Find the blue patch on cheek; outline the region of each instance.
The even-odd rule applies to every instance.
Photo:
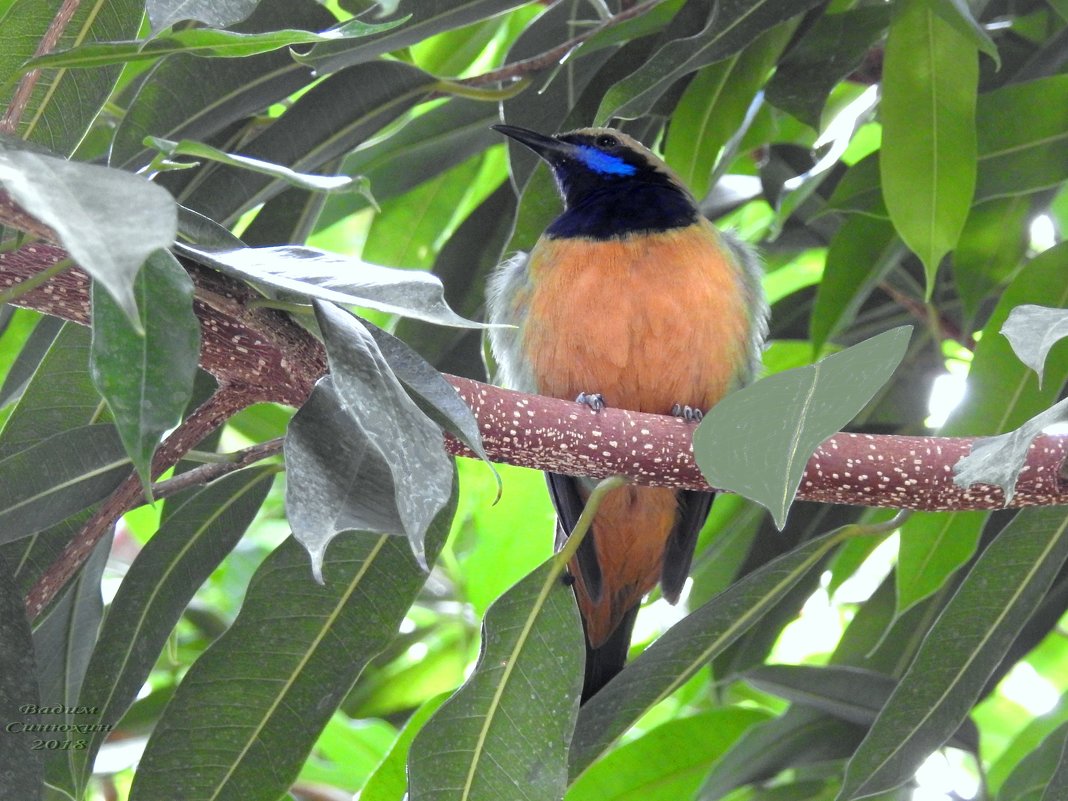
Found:
[[[581,147],[579,151],[579,156],[588,167],[597,172],[604,174],[626,176],[632,175],[637,172],[637,168],[618,157],[603,152],[591,147]]]

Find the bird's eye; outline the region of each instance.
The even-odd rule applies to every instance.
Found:
[[[598,147],[607,149],[616,147],[620,144],[618,139],[612,135],[604,134],[597,137],[594,144]]]

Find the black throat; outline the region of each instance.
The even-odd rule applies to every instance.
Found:
[[[698,212],[690,198],[676,188],[667,184],[626,181],[591,192],[565,210],[545,231],[550,238],[572,238],[613,239],[640,232],[659,232],[691,225],[697,221]]]

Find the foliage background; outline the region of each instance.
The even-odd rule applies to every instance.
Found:
[[[480,319],[485,273],[508,252],[529,247],[558,207],[548,174],[487,128],[498,120],[551,132],[609,120],[662,151],[714,220],[762,248],[773,317],[766,372],[788,370],[905,322],[917,326],[903,364],[850,430],[896,434],[989,435],[1011,430],[1058,399],[1068,376],[1068,351],[1054,347],[1040,384],[997,332],[1014,306],[1067,304],[1068,147],[1068,6],[1059,0],[966,3],[953,0],[704,2],[432,0],[392,3],[274,0],[212,3],[220,17],[191,24],[163,3],[121,2],[80,2],[32,94],[5,153],[38,146],[64,158],[150,173],[182,205],[229,229],[255,248],[298,242],[387,266],[434,272],[457,313]],[[842,525],[884,523],[890,512],[797,502],[781,534],[756,504],[722,495],[702,536],[686,604],[673,609],[653,596],[640,617],[633,656],[685,614],[749,575],[748,593],[727,611],[758,609],[750,626],[666,698],[636,713],[628,734],[569,782],[560,741],[574,724],[575,705],[551,706],[552,691],[566,695],[575,634],[563,589],[522,603],[537,582],[519,585],[486,636],[504,636],[535,609],[537,632],[562,650],[523,648],[524,669],[555,679],[541,695],[513,699],[472,748],[460,724],[440,716],[411,747],[411,798],[568,798],[833,799],[875,793],[881,798],[1064,798],[1066,718],[1064,512],[917,512],[895,533],[794,551]],[[25,751],[25,737],[0,736],[7,798],[322,798],[401,799],[408,746],[435,708],[475,670],[482,620],[494,600],[551,556],[552,512],[537,471],[499,465],[503,493],[483,463],[457,459],[458,493],[429,530],[442,549],[425,580],[404,539],[354,535],[333,542],[320,591],[286,521],[285,476],[270,461],[188,494],[130,511],[31,631],[20,625],[22,599],[114,484],[78,482],[67,518],[34,530],[19,529],[5,495],[1,699],[87,707],[115,697],[118,725],[89,782],[84,750]],[[11,486],[84,448],[94,455],[116,416],[93,384],[88,330],[27,309],[4,305],[0,310],[0,481]],[[360,315],[390,330],[443,372],[486,380],[481,332],[365,309]],[[8,101],[61,3],[0,1],[1,71]],[[285,434],[293,408],[260,402],[235,415],[199,451],[227,453]],[[189,169],[169,169],[145,137],[199,142],[304,173],[296,178],[219,163],[219,155],[187,144]],[[968,375],[968,393],[946,422],[928,415],[933,385]],[[149,359],[169,367],[197,353],[163,325],[154,341],[148,316]],[[353,16],[396,28],[315,44],[303,32],[322,32]],[[775,592],[765,565],[788,552],[810,555]],[[203,400],[212,380],[189,372],[184,395]],[[363,177],[346,192],[322,193],[331,174]],[[872,752],[877,737],[903,745],[897,763]],[[245,34],[276,32],[274,41],[212,37],[224,26]],[[625,674],[656,690],[657,674],[636,665]],[[22,234],[5,228],[8,254],[28,246]],[[188,215],[178,222],[185,241],[199,241]],[[100,199],[121,198],[123,190],[97,183]],[[490,719],[477,698],[459,712]],[[563,727],[559,733],[530,736],[539,722]],[[519,773],[531,758],[545,770]],[[109,301],[96,291],[94,315]],[[94,318],[97,343],[108,329]]]

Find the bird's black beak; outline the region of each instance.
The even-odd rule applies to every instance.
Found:
[[[497,124],[490,127],[495,130],[526,146],[544,159],[551,162],[569,154],[573,150],[573,145],[528,129],[504,124]]]

